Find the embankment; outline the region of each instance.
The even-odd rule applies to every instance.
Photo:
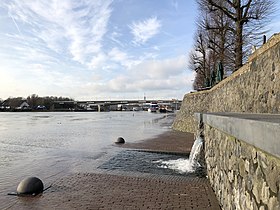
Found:
[[[250,56],[248,62],[240,69],[211,89],[210,90],[186,94],[184,97],[180,111],[179,111],[173,124],[173,129],[188,132],[195,132],[196,128],[195,126],[194,115],[195,112],[236,112],[259,113],[280,113],[280,34],[275,34],[269,41]]]
[[[243,67],[211,89],[210,90],[186,94],[183,101],[181,108],[177,115],[173,124],[173,129],[181,131],[195,133],[199,128],[200,121],[204,126],[202,127],[205,141],[205,159],[208,177],[218,199],[222,209],[280,209],[280,140],[279,142],[280,131],[280,34],[276,34],[264,45],[249,57],[248,61]]]

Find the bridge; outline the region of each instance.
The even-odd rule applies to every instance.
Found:
[[[171,100],[103,100],[81,101],[55,101],[52,107],[53,112],[54,111],[116,111],[121,109],[121,110],[125,109],[126,110],[132,110],[133,107],[138,107],[144,109],[152,103],[157,103],[157,104],[171,107],[174,111],[179,109],[182,102],[181,100],[173,99]]]

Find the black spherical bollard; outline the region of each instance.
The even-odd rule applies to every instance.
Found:
[[[39,178],[35,177],[30,177],[26,178],[20,182],[17,188],[17,194],[20,195],[36,195],[43,192],[44,187],[43,183]]]
[[[118,144],[124,144],[125,142],[124,138],[120,137],[119,137],[115,143]]]

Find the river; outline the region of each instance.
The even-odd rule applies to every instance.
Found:
[[[93,172],[99,165],[119,152],[122,149],[114,146],[114,141],[121,136],[128,142],[134,142],[153,137],[166,131],[169,130],[170,120],[165,114],[154,114],[146,112],[85,112],[81,113],[75,112],[23,112],[21,113],[0,113],[0,194],[3,195],[11,191],[15,191],[18,183],[24,178],[30,176],[36,176],[48,184],[52,183],[56,178],[63,176],[68,173],[77,172]]]

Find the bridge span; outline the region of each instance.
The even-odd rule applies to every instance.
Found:
[[[108,111],[116,111],[133,110],[133,108],[138,108],[141,110],[146,110],[149,105],[153,103],[155,103],[159,105],[160,106],[167,106],[171,108],[173,110],[177,110],[179,109],[182,102],[181,100],[173,99],[171,100],[103,100],[81,101],[58,101],[54,102],[52,109],[54,111]]]
[[[160,104],[175,103],[179,103],[183,102],[181,100],[173,99],[171,100],[102,100],[84,101],[77,101],[78,104],[98,104],[102,105],[109,104],[113,105],[122,104],[143,104],[148,103],[146,104],[155,103]]]

